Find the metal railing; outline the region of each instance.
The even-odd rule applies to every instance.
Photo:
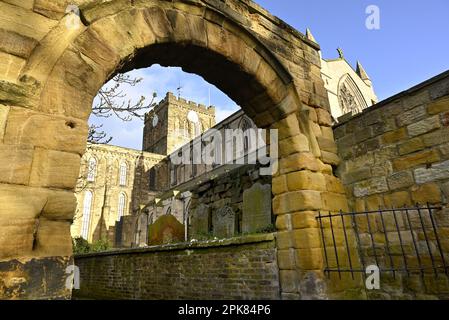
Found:
[[[433,274],[437,277],[443,274],[448,275],[449,247],[449,241],[446,237],[449,231],[449,215],[439,207],[422,207],[418,206],[411,208],[405,208],[346,213],[342,212],[334,214],[330,213],[323,215],[321,211],[317,217],[321,233],[321,237],[324,253],[325,273],[329,278],[331,273],[337,273],[341,279],[343,273],[350,273],[353,279],[356,273],[366,273],[367,266],[376,265],[381,273],[391,273],[395,279],[399,273],[409,276],[413,274]]]

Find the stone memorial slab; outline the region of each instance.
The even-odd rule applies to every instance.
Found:
[[[268,228],[272,225],[272,197],[271,184],[263,185],[259,183],[255,183],[251,188],[244,191],[243,196],[242,228],[242,233],[256,233]]]
[[[168,215],[164,215],[157,219],[153,224],[149,226],[149,245],[160,245],[167,244],[185,242],[185,230],[184,225],[179,222],[173,215],[169,214]]]
[[[228,238],[232,238],[235,234],[236,222],[236,217],[235,213],[231,207],[226,206],[219,209],[214,213],[213,218],[213,233],[215,237],[222,239]]]
[[[209,219],[210,209],[207,205],[201,204],[196,208],[194,209],[192,213],[190,218],[191,230],[191,237],[194,238],[200,236],[204,236],[208,234],[209,232],[209,227],[210,223]]]

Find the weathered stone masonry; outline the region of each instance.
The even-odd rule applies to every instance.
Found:
[[[435,212],[435,220],[440,234],[442,250],[449,258],[449,214],[447,206],[449,199],[449,71],[367,109],[364,113],[341,123],[334,130],[342,161],[337,172],[345,186],[351,210],[359,212],[390,208],[411,207],[417,204],[424,207],[428,202],[433,206],[441,206],[443,210]],[[447,299],[449,295],[449,279],[443,274],[436,279],[431,270],[424,276],[416,275],[409,277],[403,274],[394,279],[391,274],[383,277],[381,291],[367,292],[370,298],[393,299]],[[427,245],[423,233],[419,232],[414,235],[420,249],[423,263],[431,266],[431,261],[426,249]],[[402,238],[409,263],[417,263],[413,255],[412,237],[409,232],[402,231]],[[366,225],[358,225],[364,230],[361,234],[360,250],[369,251],[371,246]],[[385,240],[381,221],[372,219],[371,226],[375,239]],[[421,230],[421,224],[415,212],[411,211],[411,223],[415,230]],[[436,248],[435,238],[430,238],[430,244],[436,260],[441,264]],[[390,238],[392,250],[399,247],[398,237]],[[398,225],[406,231],[408,221],[400,217]],[[393,220],[386,220],[386,228],[391,231]],[[429,218],[424,217],[424,225],[430,225]],[[403,262],[398,254],[396,263]]]
[[[184,244],[143,249],[77,256],[76,260],[81,272],[81,290],[75,292],[76,298],[138,299],[280,299],[278,267],[276,260],[276,251],[273,234],[267,234],[238,239],[188,245]]]
[[[16,271],[17,261],[26,266],[30,259],[38,259],[49,268],[57,266],[54,256],[68,262],[72,254],[70,226],[77,203],[73,192],[79,172],[80,158],[86,148],[87,122],[94,97],[102,85],[115,73],[159,63],[163,65],[179,66],[190,72],[197,73],[229,95],[259,127],[280,129],[280,171],[273,181],[273,210],[277,217],[280,278],[283,298],[297,298],[326,297],[326,288],[321,286],[323,280],[321,245],[316,241],[318,229],[312,218],[318,209],[333,210],[347,207],[343,188],[333,174],[332,166],[339,163],[332,132],[327,95],[321,76],[319,46],[251,1],[243,0],[222,1],[212,0],[177,1],[117,0],[105,2],[97,0],[56,1],[39,0],[15,1],[0,1],[1,67],[0,88],[0,259],[3,263],[0,290],[1,298],[28,298],[32,288],[39,297],[69,298],[71,292],[65,289],[63,278],[59,288],[45,288],[44,271],[33,274],[32,281],[29,275]],[[81,18],[65,12],[68,4],[80,5]]]

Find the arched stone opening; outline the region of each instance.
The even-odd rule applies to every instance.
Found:
[[[329,131],[331,120],[324,101],[321,107],[320,90],[324,91],[317,66],[312,64],[314,49],[303,42],[300,49],[305,77],[292,76],[296,56],[292,53],[275,55],[260,39],[264,37],[262,30],[254,31],[249,24],[238,20],[231,9],[219,10],[201,2],[138,1],[134,4],[116,1],[100,4],[93,1],[81,6],[82,22],[76,29],[67,29],[67,19],[74,18],[67,14],[47,35],[29,58],[19,77],[25,86],[35,85],[34,94],[21,100],[10,108],[4,140],[6,144],[17,146],[30,146],[33,159],[29,177],[13,190],[6,186],[2,192],[10,202],[20,204],[28,202],[17,214],[27,220],[22,232],[22,241],[4,252],[2,258],[33,257],[59,257],[62,267],[70,261],[71,253],[70,224],[76,204],[73,192],[78,174],[80,157],[84,151],[87,133],[87,120],[90,114],[93,98],[101,86],[116,73],[149,66],[155,63],[167,66],[178,66],[189,72],[198,74],[230,96],[260,128],[279,129],[280,149],[279,171],[273,178],[273,206],[277,219],[281,289],[286,297],[299,297],[303,294],[319,298],[324,290],[321,282],[323,261],[316,222],[313,218],[317,210],[343,209],[347,205],[343,189],[333,174],[331,165],[338,163],[330,133],[324,138],[321,126]],[[68,292],[61,280],[49,296],[65,296]],[[306,281],[310,292],[302,292],[301,281]],[[307,85],[306,92],[299,92],[301,84]]]

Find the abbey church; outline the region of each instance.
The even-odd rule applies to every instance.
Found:
[[[176,218],[180,229],[179,241],[210,236],[224,238],[239,234],[273,228],[274,222],[272,211],[271,177],[259,175],[257,165],[226,165],[218,161],[212,165],[196,164],[179,166],[171,163],[171,156],[187,146],[193,149],[193,140],[211,130],[240,129],[244,131],[252,128],[257,129],[253,121],[241,110],[219,123],[215,121],[215,106],[205,106],[176,96],[169,92],[145,117],[142,150],[134,150],[110,145],[90,144],[82,159],[81,171],[76,194],[78,204],[73,224],[71,228],[72,238],[81,237],[92,243],[104,238],[114,247],[131,247],[158,244],[149,240],[148,227],[161,217],[169,215]],[[372,82],[359,61],[354,69],[344,57],[343,51],[339,49],[337,59],[322,59],[322,75],[332,111],[332,120],[334,124],[363,110],[378,102]],[[254,199],[264,207],[254,216]],[[310,41],[316,41],[308,29],[306,35]],[[225,215],[229,221],[222,222]],[[253,214],[249,219],[246,214]]]

